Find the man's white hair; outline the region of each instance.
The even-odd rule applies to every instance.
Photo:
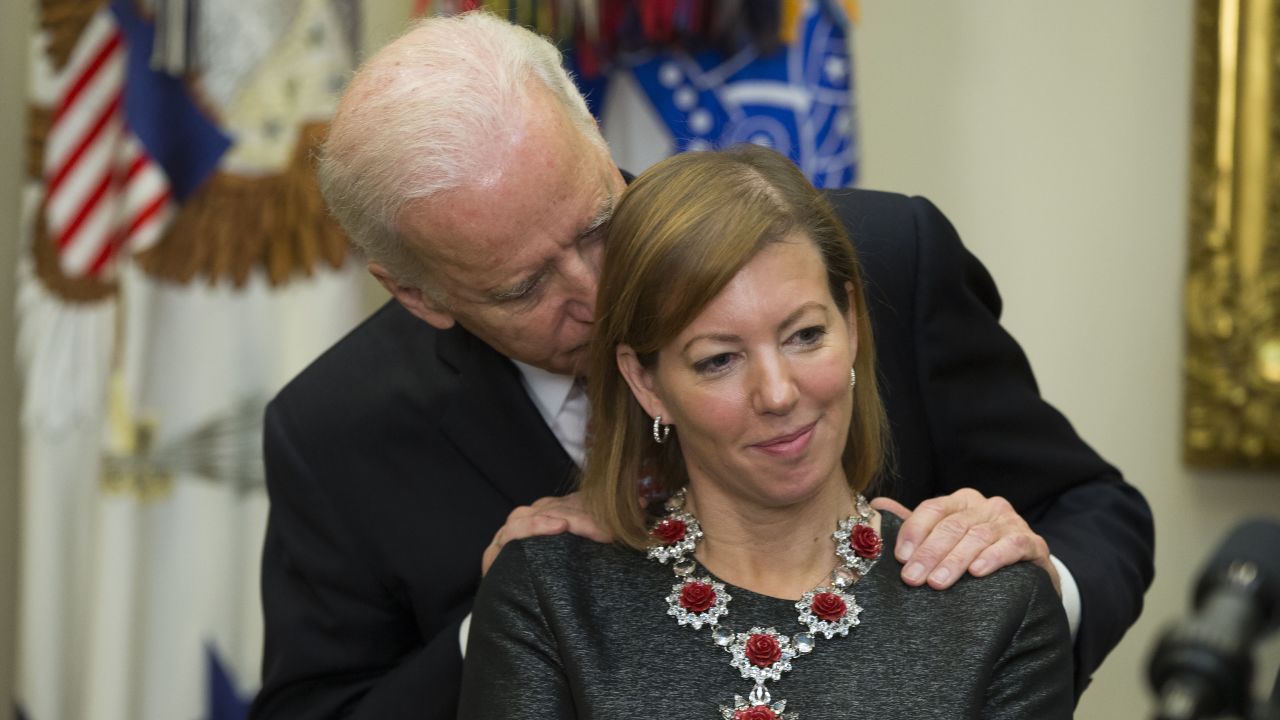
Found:
[[[559,49],[538,35],[483,11],[421,20],[360,66],[344,93],[321,151],[318,169],[320,189],[330,209],[353,242],[371,262],[382,264],[398,281],[425,289],[429,284],[425,267],[402,239],[397,220],[407,204],[464,185],[484,170],[485,148],[516,122],[535,82],[549,89],[574,124],[592,144],[605,149],[605,144],[583,98],[562,65]]]

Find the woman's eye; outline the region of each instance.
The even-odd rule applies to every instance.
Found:
[[[707,358],[698,362],[694,366],[696,372],[705,374],[717,372],[726,368],[732,363],[732,353],[722,353]]]
[[[825,328],[821,326],[812,326],[799,330],[793,334],[792,339],[800,345],[814,345],[820,343],[827,332]]]

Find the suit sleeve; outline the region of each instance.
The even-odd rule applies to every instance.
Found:
[[[1072,664],[1069,650],[1071,641],[1061,606],[1047,575],[1036,569],[1031,589],[1027,594],[1022,618],[1008,646],[993,668],[991,685],[987,689],[985,706],[982,717],[988,720],[1020,720],[1027,718],[1050,720],[1056,718],[1071,719],[1073,712],[1071,688]]]
[[[540,606],[539,595],[531,580],[523,543],[516,541],[506,545],[482,583],[477,596],[468,641],[458,720],[572,720],[577,717],[570,688],[558,652],[557,644]]]
[[[1152,581],[1154,533],[1151,512],[1143,497],[1077,435],[1065,417],[1042,399],[1027,359],[1015,340],[999,324],[1001,301],[992,278],[979,261],[966,250],[948,220],[927,199],[911,199],[917,240],[914,314],[917,378],[927,405],[925,413],[936,454],[936,495],[971,486],[989,496],[1005,496],[1046,540],[1052,553],[1069,568],[1081,592],[1082,616],[1076,643],[1076,685],[1077,693],[1141,611],[1144,593]]]
[[[278,400],[268,407],[265,423],[265,459],[271,504],[262,563],[262,596],[265,624],[263,686],[249,714],[254,719],[389,718],[410,717],[443,720],[456,714],[456,688],[462,673],[457,631],[470,603],[454,608],[445,628],[424,642],[409,610],[375,576],[330,494],[320,491],[316,474],[306,463]]]

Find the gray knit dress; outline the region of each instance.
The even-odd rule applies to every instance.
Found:
[[[731,656],[712,641],[710,627],[679,626],[667,613],[666,599],[676,581],[669,566],[647,560],[641,553],[564,534],[509,543],[481,585],[474,608],[465,663],[459,719],[719,720],[720,708],[754,686],[730,666]],[[1071,717],[1073,706],[1071,645],[1064,610],[1044,570],[1024,562],[982,578],[965,577],[947,592],[906,586],[900,579],[901,566],[891,554],[901,522],[883,514],[884,555],[872,570],[851,588],[862,611],[859,624],[846,637],[818,638],[815,650],[792,661],[793,669],[768,685],[775,701],[783,697],[801,720],[848,718],[1012,718],[1041,720]],[[740,633],[760,625],[790,636],[802,630],[793,601],[776,599],[727,584],[732,599],[721,623]]]

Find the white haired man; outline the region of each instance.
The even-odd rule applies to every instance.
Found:
[[[489,15],[423,20],[364,64],[343,95],[319,168],[326,200],[393,299],[283,389],[267,410],[265,444],[271,508],[262,567],[266,638],[263,687],[253,717],[454,717],[466,620],[482,567],[509,539],[568,530],[603,540],[567,493],[584,450],[585,402],[574,378],[591,331],[604,226],[625,183],[550,43]],[[998,323],[1000,299],[987,272],[963,247],[947,220],[924,199],[848,189],[827,194],[858,245],[869,287],[885,400],[897,453],[896,475],[884,484],[880,508],[907,515],[895,553],[904,563],[904,582],[944,589],[966,572],[983,575],[1016,561],[1035,560],[1060,582],[1076,634],[1077,693],[1137,615],[1152,574],[1152,516],[1140,495],[1078,438],[1065,419],[1040,399],[1024,355]]]

